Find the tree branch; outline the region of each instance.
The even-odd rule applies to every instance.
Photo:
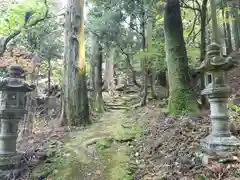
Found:
[[[23,28],[27,28],[32,27],[43,21],[48,17],[49,9],[47,2],[47,0],[44,0],[44,2],[46,9],[44,16],[38,19],[37,19],[31,23],[29,24],[28,25],[25,21],[24,24],[24,25],[4,39],[2,44],[0,46],[3,46],[1,47],[0,48],[0,57],[2,57],[7,48],[7,44],[13,39],[21,33]]]
[[[200,12],[201,14],[201,9],[199,8],[192,7],[188,5],[188,4],[183,1],[185,0],[180,0],[181,3],[181,7],[184,8],[190,9],[196,11]]]
[[[199,8],[200,12],[202,11],[200,3],[199,4],[198,0],[195,0],[195,1],[198,6],[198,10]]]
[[[130,28],[135,31],[142,36],[144,36],[144,34],[138,31],[134,26],[130,26],[131,25],[127,22],[126,21],[125,19],[124,22],[125,23],[129,25],[129,28]]]
[[[199,29],[199,30],[193,37],[193,42],[195,42],[197,36],[201,31],[201,29]],[[209,18],[206,24],[207,26],[211,20],[211,18]]]
[[[124,55],[128,56],[128,52],[127,54],[124,50],[116,40],[116,43],[117,47],[121,50]]]
[[[188,35],[188,38],[187,38],[189,41],[190,37],[194,31],[195,30],[195,26],[197,21],[197,15],[195,11],[194,12],[195,16],[194,19],[191,31],[190,32]]]

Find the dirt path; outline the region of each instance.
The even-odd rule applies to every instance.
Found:
[[[44,176],[48,176],[48,179],[55,180],[123,180],[131,180],[134,167],[130,160],[130,153],[136,138],[140,137],[141,131],[141,126],[134,120],[130,117],[128,112],[131,108],[131,103],[128,102],[137,95],[129,95],[108,101],[108,107],[112,108],[103,114],[98,121],[92,124],[87,130],[81,131],[71,132],[69,140],[64,145],[62,149],[52,149],[52,151],[56,151],[55,155],[44,164],[36,169],[34,173],[35,179],[40,179]]]

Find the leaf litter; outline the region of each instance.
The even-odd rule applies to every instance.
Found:
[[[136,110],[133,114],[138,114],[135,118],[139,121],[141,121],[144,127],[144,131],[141,138],[136,145],[135,150],[132,154],[132,158],[138,165],[139,169],[135,172],[135,180],[157,180],[164,179],[168,180],[183,179],[187,180],[204,179],[223,179],[236,180],[240,178],[240,152],[234,153],[229,157],[218,160],[213,159],[207,166],[203,166],[201,158],[202,153],[201,149],[200,140],[204,138],[209,134],[210,126],[210,120],[208,115],[202,118],[167,117],[162,114],[161,109],[156,102],[147,104],[147,106]],[[235,123],[240,117],[236,118],[236,113],[233,117],[231,114],[231,119],[234,119]],[[235,112],[231,112],[232,115]]]
[[[26,137],[25,137],[19,141],[18,142],[17,147],[19,154],[19,158],[18,160],[11,169],[11,170],[0,171],[0,179],[3,180],[27,180],[31,179],[31,174],[35,167],[39,165],[50,157],[54,156],[55,153],[60,150],[61,147],[64,142],[63,142],[67,137],[67,132],[70,130],[67,128],[59,128],[45,127],[33,132],[30,136]]]

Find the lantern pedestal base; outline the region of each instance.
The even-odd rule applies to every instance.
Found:
[[[229,159],[233,159],[233,158],[235,154],[230,152],[221,153],[221,155],[211,155],[204,153],[201,152],[197,157],[198,158],[199,158],[201,165],[206,166],[213,162],[221,162],[221,161],[223,162]]]
[[[234,136],[224,137],[218,137],[210,135],[209,135],[201,142],[203,149],[207,154],[212,155],[210,154],[217,155],[225,154],[228,152],[233,152],[237,150],[239,150],[240,146],[240,140]]]
[[[5,155],[0,155],[0,170],[4,170],[15,169],[17,164],[19,163],[21,158],[20,154],[11,154],[13,155],[9,155],[3,156]]]

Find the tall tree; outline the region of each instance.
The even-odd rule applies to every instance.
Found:
[[[153,14],[150,8],[151,8],[151,4],[149,7],[150,7],[148,11],[147,24],[147,29],[146,33],[147,37],[147,52],[150,53],[153,49],[152,35],[153,27]],[[149,77],[151,88],[151,90],[152,98],[155,99],[157,98],[157,96],[155,92],[155,88],[154,84],[155,80],[155,73],[156,69],[153,65],[153,57],[149,56],[147,57],[148,61],[148,65]]]
[[[141,45],[143,53],[144,52],[146,52],[147,48],[147,44],[146,27],[146,23],[145,19],[146,17],[146,13],[145,9],[146,1],[142,0],[140,4],[141,13],[140,14],[141,30],[142,40]],[[143,92],[143,96],[141,100],[141,106],[145,106],[147,102],[148,90],[148,89],[149,71],[147,66],[148,66],[147,62],[147,58],[145,55],[142,60],[142,70],[144,73],[144,79]]]
[[[198,109],[197,104],[197,100],[194,94],[194,92],[191,88],[189,84],[190,81],[187,55],[183,33],[183,27],[181,17],[180,5],[178,0],[167,0],[165,5],[164,20],[165,42],[165,47],[167,63],[168,72],[169,90],[169,103],[168,101],[169,114],[174,115],[182,115],[182,113],[189,113],[193,114],[197,113]]]
[[[113,82],[114,76],[114,61],[115,51],[115,47],[111,47],[107,46],[105,49],[107,50],[106,55],[107,58],[106,59],[105,65],[104,78],[104,88],[105,90],[109,90],[109,91],[113,89],[113,84],[114,86]]]
[[[65,64],[66,66],[64,78],[65,77],[63,92],[64,96],[64,101],[62,109],[62,124],[66,124],[76,126],[81,125],[85,125],[90,123],[89,116],[89,108],[87,88],[86,81],[85,52],[84,41],[84,12],[83,14],[84,6],[84,0],[69,0],[67,6],[66,20],[65,27],[66,32],[65,52]]]
[[[94,89],[94,109],[96,112],[100,112],[100,113],[104,111],[104,104],[102,94],[102,70],[103,52],[103,47],[101,43],[100,44],[100,40],[99,36],[93,35],[94,46],[93,51],[93,60],[92,58],[93,64],[92,70],[94,73],[93,79]]]
[[[226,32],[227,44],[228,42],[227,47],[227,53],[229,54],[233,51],[232,44],[232,40],[231,29],[229,19],[229,10],[225,10],[226,25]]]
[[[240,39],[239,34],[240,30],[239,27],[240,29],[239,24],[239,18],[238,9],[235,3],[234,6],[230,9],[231,11],[231,15],[233,19],[232,24],[232,33],[234,38],[235,50],[235,51],[239,51],[240,47]]]
[[[201,37],[200,54],[200,62],[204,61],[206,54],[206,34],[207,18],[207,4],[208,0],[203,0],[202,3],[200,12],[201,22],[200,21],[201,30],[200,39]],[[201,100],[202,106],[208,108],[209,106],[209,104],[205,96],[201,96]],[[201,89],[204,89],[205,87],[205,82],[204,75],[202,72],[200,76],[201,80],[201,84],[200,85]]]

